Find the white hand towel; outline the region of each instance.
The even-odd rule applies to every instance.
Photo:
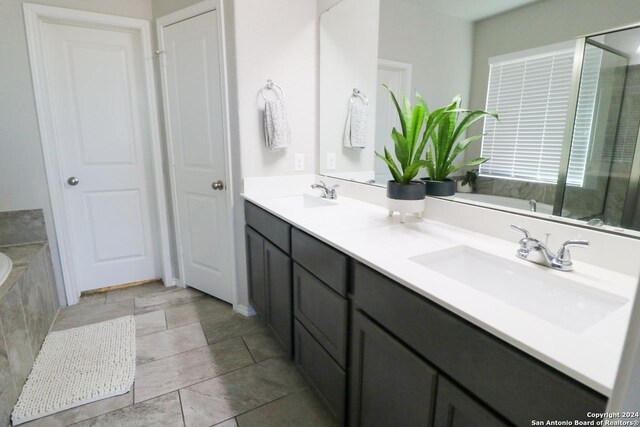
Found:
[[[367,104],[360,102],[359,100],[349,103],[348,113],[344,136],[344,145],[347,147],[357,149],[362,149],[366,147],[367,143]]]
[[[264,121],[264,130],[267,148],[270,150],[276,150],[285,148],[290,145],[290,129],[288,123],[285,104],[283,99],[279,99],[275,100],[265,100]]]

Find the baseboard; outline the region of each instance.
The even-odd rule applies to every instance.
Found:
[[[256,314],[255,310],[251,307],[252,306],[246,305],[236,304],[234,307],[234,311],[235,311],[247,317],[255,316]]]

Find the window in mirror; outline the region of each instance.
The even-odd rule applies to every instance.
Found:
[[[480,166],[480,174],[487,177],[516,179],[542,183],[556,183],[560,166],[566,117],[572,80],[572,68],[574,56],[574,42],[520,53],[490,60],[489,84],[487,93],[486,110],[499,112],[500,120],[485,120],[481,154],[491,160]],[[568,182],[581,185],[584,166],[583,161],[581,171],[579,163],[574,167]],[[575,141],[577,149],[582,142]]]

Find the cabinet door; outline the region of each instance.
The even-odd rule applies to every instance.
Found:
[[[264,319],[266,318],[267,299],[265,275],[264,250],[265,239],[258,233],[249,226],[245,226],[245,232],[247,251],[247,268],[249,292],[249,296],[251,304],[255,311]]]
[[[290,358],[292,354],[292,342],[293,326],[292,319],[293,315],[292,304],[292,263],[291,258],[268,241],[264,240],[264,260],[267,295],[267,322],[285,349]]]
[[[442,377],[440,377],[438,386],[435,421],[435,427],[505,427],[510,425],[494,415],[482,405],[463,391]]]
[[[433,420],[437,374],[434,369],[393,337],[385,332],[357,310],[353,311],[350,383],[350,397],[351,401],[350,414],[351,426],[375,427],[380,426],[433,426]]]

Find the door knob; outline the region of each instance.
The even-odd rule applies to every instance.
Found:
[[[215,190],[222,190],[224,189],[224,185],[223,181],[219,180],[216,182],[212,183],[212,188]]]
[[[67,179],[67,183],[71,186],[75,186],[79,183],[79,179],[75,177],[70,177]]]

